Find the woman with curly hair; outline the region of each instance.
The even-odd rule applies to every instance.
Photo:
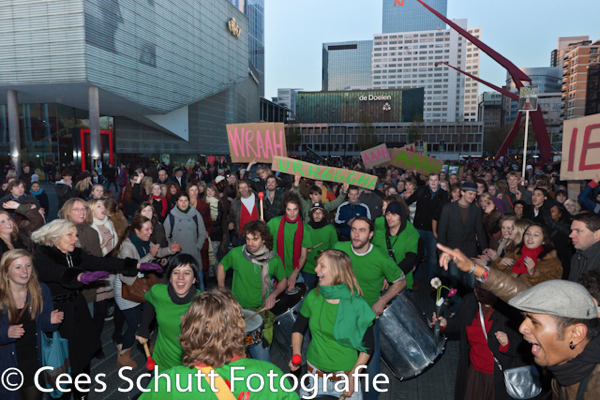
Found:
[[[184,400],[202,398],[217,399],[216,394],[204,394],[212,392],[210,381],[196,373],[198,369],[204,374],[218,375],[214,380],[216,389],[231,392],[230,386],[234,386],[232,397],[257,400],[299,400],[298,396],[286,379],[281,379],[283,372],[273,364],[246,358],[245,353],[245,323],[241,306],[227,289],[215,289],[200,294],[193,299],[181,322],[181,332],[179,339],[183,352],[182,364],[160,373],[171,378],[154,380],[147,386],[150,391],[142,394],[139,400],[163,400],[168,393],[178,392],[176,398]],[[250,376],[260,375],[265,382],[269,383],[269,376],[276,376],[271,380],[273,387],[267,384],[259,391],[252,390],[251,397],[248,385]],[[187,391],[178,391],[174,382],[181,382],[181,386],[189,387]],[[225,381],[231,380],[232,385],[227,385]],[[235,373],[236,381],[232,380]]]

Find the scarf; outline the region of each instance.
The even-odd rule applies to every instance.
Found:
[[[360,352],[367,353],[368,349],[364,346],[363,340],[365,332],[375,319],[376,315],[362,296],[356,295],[352,296],[349,287],[345,284],[330,286],[319,286],[319,292],[326,300],[331,299],[340,299],[333,329],[333,337],[341,346],[353,348]]]
[[[310,226],[314,229],[320,229],[328,225],[329,225],[329,223],[325,217],[319,222],[316,222],[312,220],[309,221],[308,224]]]
[[[34,189],[30,189],[30,193],[34,196],[38,196],[42,194],[43,190],[40,186],[40,189],[37,191],[32,190]]]
[[[288,219],[287,214],[284,214],[281,219],[277,239],[277,253],[285,263],[285,254],[284,249],[285,245],[284,238],[284,230],[286,222],[291,223],[298,223],[298,226],[296,230],[294,239],[293,250],[292,265],[293,269],[297,269],[299,266],[298,264],[301,252],[301,247],[303,235],[303,224],[299,214],[295,220]]]
[[[191,208],[191,206],[187,206],[189,207],[185,210],[183,210],[177,206],[177,209],[182,212],[182,213],[187,214]]]
[[[162,205],[161,216],[161,217],[165,217],[167,213],[168,205],[167,207],[167,202],[165,198],[161,196],[156,196],[152,195],[152,197],[153,201],[157,201],[160,200]]]
[[[128,237],[137,249],[140,259],[147,255],[150,251],[150,246],[151,242],[149,241],[143,241],[134,233],[136,232],[131,232]]]
[[[528,273],[527,267],[524,262],[526,257],[532,258],[534,262],[537,266],[538,256],[543,251],[543,246],[539,246],[538,248],[534,249],[530,249],[526,246],[524,244],[521,250],[521,255],[512,267],[511,271],[519,275]]]
[[[510,239],[506,239],[502,238],[499,241],[498,249],[497,250],[497,254],[499,257],[504,254],[507,246],[510,242]]]
[[[116,231],[112,222],[106,214],[104,219],[100,220],[95,218],[94,217],[91,226],[92,228],[97,231],[100,237],[100,241],[102,244],[103,238],[102,233],[99,227],[102,226],[106,229],[108,229],[113,236],[112,242],[112,246],[110,250],[107,248],[110,246],[105,246],[102,250],[103,256],[107,255],[113,249],[118,245],[119,237]]]
[[[193,299],[199,292],[194,283],[191,287],[189,291],[184,297],[180,297],[175,291],[170,283],[169,283],[167,287],[168,295],[171,301],[175,304],[180,305],[184,305],[190,303]]]
[[[218,213],[219,199],[216,197],[207,197],[206,201],[210,206],[210,211],[211,219],[215,222],[218,218]]]
[[[261,285],[262,291],[262,305],[264,305],[266,300],[267,295],[270,288],[271,282],[268,270],[268,265],[269,261],[275,257],[277,253],[268,250],[266,246],[263,246],[262,250],[256,253],[250,253],[248,250],[246,244],[242,248],[242,252],[247,261],[251,262],[254,266],[254,270],[255,274],[257,273],[256,266],[260,266]]]
[[[570,386],[582,381],[586,377],[594,370],[597,364],[600,364],[600,337],[596,337],[586,345],[582,353],[564,364],[546,367],[553,373],[559,385],[565,387]]]

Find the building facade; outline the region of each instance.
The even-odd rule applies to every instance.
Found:
[[[502,94],[494,92],[485,92],[478,96],[478,120],[484,123],[485,132],[487,132],[491,129],[499,127],[502,125]]]
[[[205,0],[169,3],[140,0],[66,0],[52,3],[52,10],[45,1],[24,0],[17,2],[0,2],[0,15],[12,16],[3,20],[5,43],[0,71],[0,136],[5,137],[12,126],[8,118],[11,106],[19,114],[20,153],[26,161],[51,158],[56,162],[90,162],[90,130],[97,130],[101,138],[101,161],[106,163],[126,154],[148,158],[167,153],[184,157],[205,153],[228,154],[225,123],[258,121],[260,113],[258,72],[248,63],[248,18],[230,3]],[[1,141],[2,151],[8,151],[7,142]],[[99,111],[100,119],[89,110]]]
[[[322,56],[322,91],[328,91],[347,90],[353,87],[366,87],[370,88],[372,86],[371,73],[371,62],[373,46],[373,41],[367,40],[362,41],[355,41],[328,43],[323,43]]]
[[[589,115],[596,114],[600,113],[600,63],[596,63],[589,66],[588,71],[587,89],[586,98],[586,104],[585,115]]]
[[[564,56],[565,52],[569,51],[574,47],[584,44],[589,41],[589,36],[578,36],[574,37],[559,37],[558,40],[557,48],[551,52],[550,67],[562,67],[563,65]]]
[[[401,122],[412,122],[414,117],[423,112],[423,88],[403,90],[342,91],[332,92],[299,92],[296,97],[297,103],[296,123],[358,123],[362,120],[374,123]]]
[[[297,94],[301,89],[284,88],[282,89],[278,89],[277,103],[282,106],[286,107],[289,111],[291,117],[296,115],[296,98]]]
[[[373,89],[412,88],[423,87],[425,91],[425,100],[423,117],[425,121],[432,122],[477,121],[477,110],[478,82],[439,63],[446,62],[475,76],[479,76],[480,50],[452,29],[440,29],[427,31],[375,34],[374,38],[372,64],[372,75]],[[468,28],[468,32],[478,38],[481,38],[481,27]],[[460,26],[466,29],[467,19],[454,21]]]
[[[599,63],[600,39],[591,43],[580,45],[573,48],[564,54],[562,74],[562,111],[561,116],[563,120],[580,117],[585,115],[588,74],[588,68],[593,65]]]
[[[427,152],[430,156],[446,160],[457,160],[461,157],[481,157],[483,150],[483,135],[484,129],[483,122],[441,123],[429,123],[421,127],[417,140],[427,142]],[[360,156],[360,150],[357,144],[364,124],[353,123],[339,124],[315,123],[311,124],[303,123],[293,127],[300,129],[302,140],[302,146],[320,156]],[[387,143],[389,147],[400,147],[414,139],[413,124],[409,123],[373,123],[370,127],[376,136],[379,143]]]
[[[396,0],[383,0],[382,25],[382,33],[394,33],[433,30],[446,28],[446,24],[440,19],[416,1],[411,1],[401,0],[402,5]],[[447,12],[447,0],[425,0],[424,2],[433,8],[445,17]]]

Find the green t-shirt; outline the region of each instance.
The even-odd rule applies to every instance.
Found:
[[[221,261],[225,271],[233,268],[234,272],[232,286],[232,292],[242,307],[248,309],[262,306],[262,294],[261,267],[248,261],[244,256],[242,251],[243,246],[232,248]],[[287,277],[280,256],[276,256],[270,260],[268,266],[269,272],[269,276],[274,277],[280,281]],[[267,295],[267,297],[270,292],[270,288]]]
[[[331,223],[319,229],[315,229],[306,224],[311,228],[310,234],[312,242],[312,247],[322,243],[322,244],[307,254],[307,261],[302,271],[308,273],[315,274],[316,261],[315,259],[318,255],[319,251],[324,250],[331,249],[338,241],[336,229]]]
[[[294,391],[288,379],[283,379],[283,385],[289,393],[283,390],[280,380],[284,373],[276,366],[268,362],[244,358],[215,369],[216,373],[224,380],[230,380],[234,398],[238,398],[242,392],[249,392],[251,400],[299,400],[298,394]],[[180,365],[165,371],[159,368],[161,376],[158,380],[158,390],[155,390],[155,379],[151,381],[148,387],[150,391],[141,395],[139,400],[194,400],[201,399],[206,400],[219,398],[211,391],[210,382],[210,377],[206,378],[198,375],[198,369]],[[254,391],[260,387],[261,381],[258,377],[248,378],[251,374],[258,374],[263,378],[264,386],[260,392],[250,392],[249,385]],[[276,376],[270,379],[267,375],[271,372]],[[232,366],[237,369],[232,371]],[[171,377],[168,380],[165,376]],[[199,388],[205,391],[201,392]]]
[[[343,346],[338,343],[333,336],[333,330],[338,308],[338,304],[332,304],[326,301],[324,297],[317,293],[317,289],[312,289],[304,300],[300,312],[305,317],[309,319],[309,327],[311,334],[311,340],[307,352],[307,360],[312,364],[323,371],[337,371],[341,370],[346,371],[353,369],[358,359],[358,351],[352,348]]]
[[[377,217],[374,222],[374,230],[375,234],[376,234],[378,230],[384,230],[385,232],[385,216],[379,216],[381,217]]]
[[[176,365],[181,365],[183,353],[181,345],[179,341],[181,318],[185,313],[191,303],[180,305],[174,303],[170,298],[168,294],[168,286],[165,284],[155,284],[151,288],[145,295],[145,299],[154,306],[156,314],[156,319],[158,327],[158,334],[154,350],[152,357],[161,368],[166,370]],[[193,286],[191,290],[195,290]]]
[[[379,300],[384,279],[391,283],[399,279],[403,274],[401,270],[387,254],[382,252],[378,247],[371,245],[371,248],[364,255],[358,255],[353,251],[351,242],[338,242],[334,247],[334,249],[340,250],[346,253],[351,259],[353,269],[360,287],[362,289],[364,298],[371,307]]]
[[[418,252],[418,243],[420,236],[418,232],[414,227],[413,223],[407,220],[407,224],[404,230],[397,235],[390,237],[390,243],[394,252],[396,264],[404,260],[406,253],[411,252],[417,254]],[[388,254],[387,245],[385,235],[385,220],[380,227],[375,226],[375,233],[371,243],[379,248],[383,253]],[[413,273],[411,270],[406,276],[406,282],[408,290],[413,288]]]
[[[284,258],[283,263],[288,277],[293,273],[293,267],[292,263],[293,259],[293,251],[295,234],[298,226],[298,223],[286,223],[284,227]],[[271,219],[267,224],[273,237],[273,250],[277,252],[277,246],[278,234],[281,220],[284,216],[279,216]],[[312,244],[310,233],[310,227],[305,222],[303,225],[303,234],[301,246],[303,248],[310,248]]]

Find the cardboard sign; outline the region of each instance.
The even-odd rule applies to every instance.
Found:
[[[420,173],[426,175],[433,172],[438,173],[442,172],[443,161],[430,157],[421,154],[404,151],[400,149],[392,149],[391,156],[391,165],[410,170],[415,169]]]
[[[389,152],[385,143],[382,144],[362,152],[361,151],[361,156],[366,168],[369,169],[375,166],[383,164],[390,161],[390,156]]]
[[[600,138],[600,114],[590,115],[591,116],[582,117],[564,121],[563,126],[563,141],[561,171],[561,180],[570,180],[593,179],[595,175],[600,173]]]
[[[341,184],[346,183],[368,189],[374,190],[377,182],[377,177],[375,176],[352,170],[348,170],[322,165],[317,165],[294,159],[284,157],[274,156],[271,170],[294,175],[300,175],[310,179],[336,182]]]
[[[579,195],[581,190],[581,186],[579,182],[569,182],[568,185],[568,197],[569,199],[577,201]]]
[[[535,86],[533,87],[524,87],[520,88],[519,96],[518,111],[533,111],[537,110],[537,104],[539,89],[539,87]]]
[[[245,124],[227,124],[229,146],[232,162],[250,162],[254,160],[257,162],[271,162],[274,156],[287,156],[284,123],[247,123]]]
[[[461,171],[463,167],[459,165],[443,165],[442,170],[442,171],[446,172],[448,176],[452,174],[457,174],[459,177],[462,176],[462,171]]]
[[[416,151],[415,143],[410,143],[412,144],[408,144],[400,148],[395,148],[389,149],[390,155],[394,150],[407,151],[415,153]]]

